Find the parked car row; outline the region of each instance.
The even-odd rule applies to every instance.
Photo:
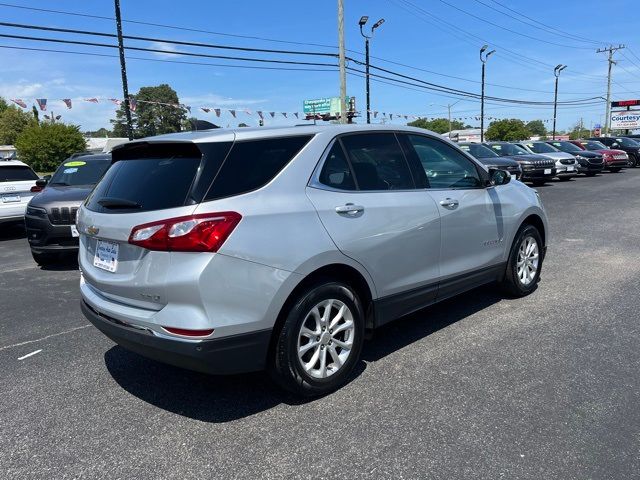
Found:
[[[498,141],[481,143],[464,142],[459,144],[460,148],[466,151],[485,165],[508,171],[518,179],[539,186],[555,178],[567,180],[579,174],[593,176],[605,170],[615,173],[624,168],[640,166],[640,143],[628,137],[600,137],[583,140],[561,141],[557,140],[537,141],[505,142]]]

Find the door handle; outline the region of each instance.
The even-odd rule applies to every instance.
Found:
[[[459,204],[458,200],[450,198],[446,198],[446,199],[439,201],[440,205],[446,208],[451,210],[456,209],[459,205]]]
[[[351,203],[348,203],[343,206],[336,206],[335,211],[339,214],[345,214],[354,215],[360,213],[364,211],[364,206],[359,205],[355,205]]]

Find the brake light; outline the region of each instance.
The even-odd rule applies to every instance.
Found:
[[[129,238],[129,243],[151,250],[160,251],[209,252],[217,252],[243,217],[237,212],[220,212],[180,217],[139,225],[133,228]]]
[[[30,188],[30,192],[35,193],[40,192],[44,189],[41,187],[37,186],[33,186]]]
[[[209,329],[195,330],[185,329],[170,327],[161,327],[166,331],[172,334],[195,338],[196,337],[206,337],[210,335],[214,332],[214,329]]]

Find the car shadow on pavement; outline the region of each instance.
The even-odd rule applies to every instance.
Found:
[[[40,269],[44,271],[70,271],[79,270],[79,267],[77,258],[77,254],[60,254],[56,262],[48,265],[40,266]]]
[[[26,233],[23,222],[16,224],[12,224],[0,225],[0,241],[21,239],[26,237]]]
[[[131,352],[119,346],[114,346],[104,354],[106,367],[113,378],[124,390],[146,402],[173,413],[204,422],[223,423],[243,418],[272,408],[283,403],[291,406],[302,405],[319,399],[297,397],[281,389],[271,380],[266,372],[224,376],[208,375],[163,364]],[[360,361],[349,381],[358,377],[366,368],[365,362]]]
[[[104,356],[106,366],[113,379],[126,391],[142,400],[167,411],[204,422],[221,423],[240,419],[272,408],[282,403],[293,406],[318,400],[299,398],[285,392],[273,383],[265,372],[228,376],[212,376],[175,367],[151,360],[115,345]],[[376,361],[462,319],[504,299],[494,285],[480,288],[431,307],[426,308],[389,324],[376,331],[373,338],[365,343],[361,359],[350,381],[360,376],[366,369],[367,362]]]

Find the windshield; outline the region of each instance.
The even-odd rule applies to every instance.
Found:
[[[588,142],[583,142],[582,145],[588,150],[599,150],[606,149],[609,147],[607,147],[603,144],[601,142],[595,141],[586,141]]]
[[[521,147],[517,145],[508,143],[498,143],[494,144],[489,144],[490,148],[500,156],[521,155],[529,155],[529,153]]]
[[[531,143],[526,143],[527,147],[534,152],[540,154],[557,152],[559,150],[544,142],[533,142]]]
[[[471,144],[460,144],[459,147],[464,151],[470,154],[476,158],[495,158],[499,156],[494,151],[487,147],[481,144],[473,143]]]
[[[6,166],[0,166],[0,182],[21,181],[37,180],[39,178],[31,168],[27,166],[14,165]]]
[[[93,185],[98,182],[104,173],[109,167],[111,163],[111,158],[107,156],[97,159],[87,160],[89,159],[82,160],[82,158],[66,161],[56,170],[48,185],[69,186]]]
[[[640,144],[634,140],[624,137],[614,139],[621,145],[627,147],[640,147]]]
[[[565,141],[561,141],[559,142],[552,142],[551,145],[552,145],[558,149],[565,152],[579,152],[583,150],[581,149],[572,143]]]

